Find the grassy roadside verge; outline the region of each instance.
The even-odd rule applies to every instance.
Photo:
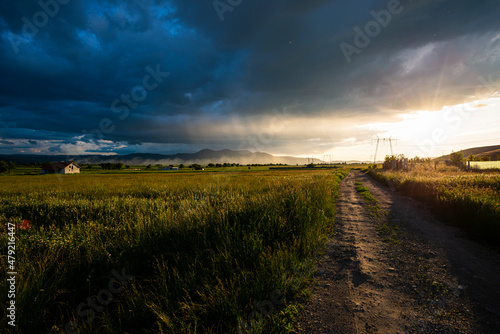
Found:
[[[369,170],[368,174],[374,179],[408,196],[430,205],[443,221],[461,228],[473,239],[484,242],[498,249],[498,241],[500,237],[500,174],[483,174],[432,172],[421,173],[417,172],[407,173],[377,170]]]
[[[399,238],[399,230],[398,226],[394,224],[391,220],[387,211],[382,208],[376,198],[370,193],[369,189],[364,186],[361,182],[357,181],[356,180],[355,185],[356,191],[362,196],[368,205],[367,209],[368,209],[371,218],[375,221],[379,235],[382,237],[384,242],[396,244],[400,243]]]
[[[241,173],[211,178],[206,175],[144,175],[66,177],[61,183],[54,177],[11,177],[3,179],[0,190],[0,219],[2,232],[6,232],[7,223],[30,219],[32,226],[28,230],[16,230],[17,332],[69,333],[77,329],[84,333],[113,333],[122,332],[145,333],[289,333],[299,306],[293,302],[303,294],[312,269],[306,260],[314,255],[332,233],[339,183],[347,174],[346,170],[333,171],[293,171]],[[0,272],[2,290],[6,291],[6,270]],[[7,250],[7,233],[1,233],[0,245]],[[1,317],[0,326],[8,329],[6,316]]]

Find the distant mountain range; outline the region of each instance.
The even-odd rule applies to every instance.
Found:
[[[12,161],[19,164],[53,162],[59,162],[73,160],[81,164],[97,164],[110,162],[113,163],[121,162],[125,164],[136,165],[156,164],[167,165],[189,164],[196,163],[204,165],[211,163],[236,163],[244,165],[249,164],[275,164],[298,165],[305,165],[311,162],[311,159],[288,156],[275,156],[264,152],[236,151],[226,149],[222,150],[215,150],[205,149],[195,153],[180,153],[168,155],[145,153],[137,153],[125,155],[78,155],[74,156],[62,155],[34,155],[24,154],[0,155],[0,161]],[[476,156],[483,156],[488,155],[494,160],[500,153],[500,144],[495,146],[477,147],[467,149],[459,151],[466,157],[472,154]],[[340,163],[347,162],[348,164],[359,163],[372,163],[368,161],[359,161],[352,160],[348,161],[336,161],[332,163]],[[445,155],[432,160],[439,161],[448,160],[450,155]],[[323,162],[318,159],[314,159],[314,164],[319,164]]]
[[[73,160],[81,164],[96,164],[109,162],[114,163],[120,162],[132,165],[157,164],[168,165],[170,164],[177,165],[181,163],[186,164],[196,163],[205,165],[209,163],[228,163],[251,164],[271,164],[304,165],[310,162],[307,158],[300,158],[289,156],[274,156],[270,154],[261,152],[222,150],[216,151],[208,149],[204,149],[196,153],[180,153],[171,155],[167,155],[143,153],[137,153],[125,155],[116,155],[112,156],[106,155],[79,155],[75,156],[59,155],[25,155],[21,154],[7,155],[0,155],[0,160],[11,161],[15,162],[19,164],[34,163],[55,162]],[[320,159],[314,159],[314,163],[321,163]]]
[[[458,151],[456,152],[460,152],[463,154],[464,158],[466,158],[471,154],[475,156],[481,157],[482,156],[490,156],[492,160],[496,160],[496,158],[500,153],[500,145],[493,145],[495,146],[476,147]],[[436,161],[440,161],[449,160],[450,155],[446,155],[433,159]]]

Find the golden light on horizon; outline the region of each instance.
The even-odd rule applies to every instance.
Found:
[[[500,123],[498,112],[500,98],[490,98],[452,106],[448,106],[436,111],[421,110],[397,114],[392,117],[391,122],[377,122],[361,125],[360,127],[376,133],[380,137],[397,139],[397,148],[395,152],[404,154],[408,156],[439,156],[446,152],[456,151],[480,145],[484,146],[496,144],[499,140],[495,125]]]

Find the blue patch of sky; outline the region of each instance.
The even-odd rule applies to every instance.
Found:
[[[91,49],[100,51],[101,49],[102,51],[101,44],[97,38],[96,35],[88,31],[77,29],[77,34],[80,39],[83,43],[91,48]]]

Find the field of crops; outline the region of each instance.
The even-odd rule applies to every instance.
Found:
[[[312,274],[308,260],[332,231],[339,182],[346,174],[346,170],[328,171],[305,170],[272,172],[127,174],[118,175],[16,176],[0,177],[0,212],[2,249],[8,249],[8,222],[16,224],[16,299],[17,329],[23,333],[225,333],[247,332],[250,328],[256,333],[286,333],[298,309],[295,302],[304,292],[304,286]],[[0,270],[3,294],[7,295],[6,270]],[[3,313],[0,328],[7,328],[7,319]],[[2,255],[2,264],[7,263],[6,256]]]
[[[471,238],[486,242],[495,247],[500,247],[500,173],[470,173],[451,168],[444,168],[435,172],[432,168],[422,168],[412,172],[387,171],[374,169],[368,172],[372,177],[407,195],[430,205],[437,214],[446,222],[461,227]]]

